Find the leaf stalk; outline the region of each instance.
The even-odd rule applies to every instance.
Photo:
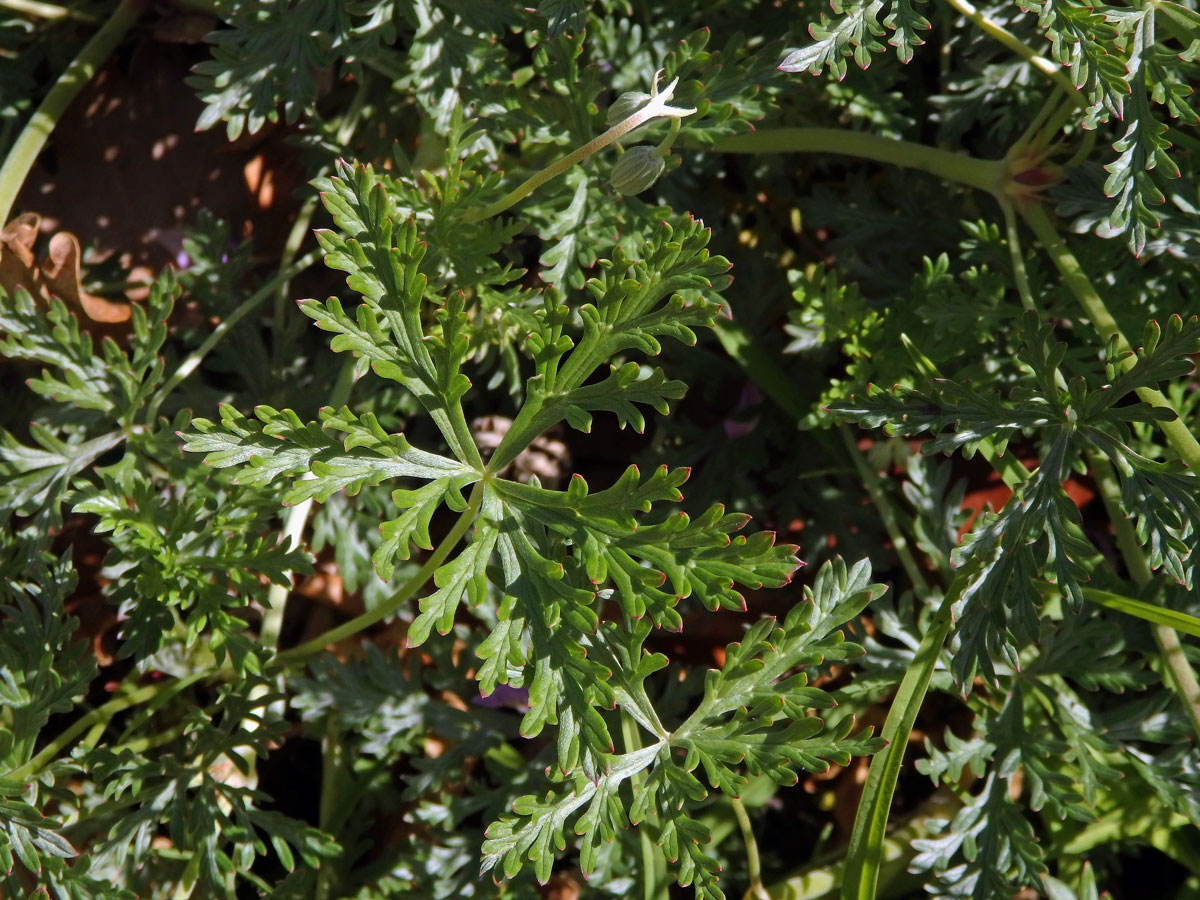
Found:
[[[1078,95],[1070,79],[1056,63],[1038,54],[1003,26],[991,19],[967,0],[944,0],[947,4],[995,41],[1008,49],[1055,82],[1079,108],[1084,108],[1086,104]]]
[[[879,476],[868,464],[855,442],[849,428],[844,424],[840,424],[838,429],[848,453],[876,510],[879,514],[897,555],[914,589],[921,598],[928,598],[931,592],[930,585],[911,550],[907,538],[901,526],[895,507],[884,489]]]
[[[639,844],[642,869],[642,900],[667,900],[669,893],[664,870],[662,854],[657,851],[644,821],[638,828]],[[624,709],[620,712],[622,739],[626,753],[631,753],[642,748],[638,733],[637,723]],[[640,789],[646,779],[645,771],[639,771],[630,776],[630,782],[635,790]]]
[[[842,887],[841,900],[874,900],[882,861],[883,847],[891,803],[915,718],[927,693],[938,659],[952,626],[952,609],[978,567],[978,561],[972,561],[958,574],[940,605],[899,686],[881,733],[889,745],[873,757],[857,812],[846,859],[845,876]]]
[[[1121,487],[1110,463],[1099,454],[1091,454],[1090,458],[1103,502],[1113,525],[1116,542],[1133,580],[1140,587],[1152,582],[1153,574],[1132,522],[1120,507]],[[1161,657],[1175,691],[1184,708],[1195,735],[1200,741],[1200,683],[1185,654],[1175,629],[1159,622],[1150,622],[1151,629]]]
[[[716,139],[708,149],[716,152],[737,153],[821,153],[856,157],[918,170],[970,187],[985,191],[999,198],[1005,195],[1008,179],[1008,165],[1006,160],[986,160],[913,142],[886,138],[867,133],[820,127],[784,127],[757,131]]]
[[[750,885],[744,895],[744,900],[772,900],[763,883],[759,853],[751,821],[744,804],[739,797],[731,797],[730,802],[742,836],[745,847]]]
[[[39,772],[58,757],[78,738],[96,726],[109,723],[120,712],[157,698],[164,699],[211,675],[212,670],[204,670],[181,679],[143,686],[123,696],[115,698],[85,714],[53,739],[36,755],[29,762],[10,773],[7,777],[17,780],[27,778]]]
[[[1099,335],[1106,341],[1115,339],[1119,352],[1128,353],[1131,347],[1105,303],[1051,221],[1045,209],[1040,203],[1032,200],[1018,204],[1019,212],[1041,242],[1062,276],[1063,282],[1080,303]],[[1142,401],[1156,408],[1167,409],[1177,414],[1173,420],[1155,422],[1169,443],[1192,472],[1200,473],[1200,443],[1179,416],[1173,405],[1159,390],[1148,387],[1138,387],[1136,393]],[[1136,356],[1127,356],[1119,363],[1127,371],[1136,364]]]

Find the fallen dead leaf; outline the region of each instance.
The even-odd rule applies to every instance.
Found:
[[[9,295],[20,287],[47,305],[52,298],[58,298],[74,311],[83,313],[88,321],[112,325],[127,322],[131,314],[129,303],[111,300],[85,292],[81,280],[81,249],[78,239],[70,232],[59,232],[50,239],[46,258],[39,263],[35,257],[34,248],[39,232],[41,218],[37,213],[25,212],[0,229],[0,284]]]

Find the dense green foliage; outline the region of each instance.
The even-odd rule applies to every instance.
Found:
[[[102,331],[63,300],[14,283],[0,306],[5,405],[0,422],[0,897],[123,898],[537,897],[554,888],[597,897],[914,897],[1190,897],[1200,890],[1200,594],[1194,589],[1200,530],[1198,185],[1200,15],[1184,2],[1138,0],[1111,6],[860,0],[791,4],[547,0],[533,10],[495,0],[217,0],[192,4],[215,28],[188,84],[202,103],[198,128],[284,139],[307,173],[291,240],[266,261],[207,213],[188,230],[183,266],[158,274],[122,329]],[[97,1],[74,13],[3,12],[0,108],[7,142],[0,197],[11,206],[31,161],[17,133],[37,103],[54,120],[63,40],[93,69],[92,24],[141,10]],[[110,659],[74,616],[89,597],[118,620]],[[1146,853],[1165,876],[1130,893],[1126,876]],[[336,581],[332,615],[310,600]]]

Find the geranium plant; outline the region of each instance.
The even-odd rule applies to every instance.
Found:
[[[77,41],[74,61],[3,108],[11,139],[2,170],[0,347],[15,385],[0,437],[0,895],[66,898],[580,896],[910,897],[1131,896],[1126,871],[1158,865],[1164,899],[1198,890],[1200,609],[1193,588],[1200,525],[1194,127],[1200,16],[1171,0],[1096,8],[1049,0],[1030,8],[847,0],[836,4],[557,2],[215,2],[152,10],[126,0],[75,8],[9,3],[7,69],[36,72],[50,40]],[[109,53],[177,27],[184,10],[213,29],[190,79],[200,127],[277,142],[308,174],[267,263],[211,214],[191,222],[177,260],[128,301],[73,236],[40,259],[36,197],[20,188],[66,110]]]

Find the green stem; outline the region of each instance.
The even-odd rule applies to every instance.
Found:
[[[1122,614],[1142,619],[1148,623],[1167,626],[1176,632],[1200,638],[1200,618],[1183,612],[1111,591],[1085,586],[1081,586],[1082,597],[1089,602],[1114,610]],[[1047,586],[1050,591],[1054,590],[1053,586]]]
[[[882,876],[883,886],[877,900],[911,896],[924,879],[907,871],[915,852],[911,847],[914,840],[929,837],[929,821],[951,820],[963,804],[949,787],[943,785],[895,824],[886,838]],[[845,862],[842,850],[834,848],[767,888],[769,895],[780,900],[835,900],[843,877]]]
[[[946,0],[947,4],[958,12],[991,38],[1011,51],[1050,78],[1066,92],[1067,96],[1073,98],[1076,105],[1083,109],[1086,105],[1082,97],[1078,96],[1074,86],[1062,67],[1038,54],[1000,24],[995,22],[981,12],[968,0]]]
[[[446,416],[455,440],[454,442],[448,441],[466,464],[478,470],[483,470],[485,466],[483,459],[467,421],[465,412],[461,403],[451,404]]]
[[[772,129],[766,128],[745,134],[719,138],[708,148],[717,152],[742,153],[784,153],[801,152],[851,156],[918,170],[1002,197],[1008,180],[1008,165],[1006,160],[985,160],[912,142],[886,138],[867,133],[820,127],[785,127]]]
[[[91,728],[80,742],[81,745],[90,748],[94,748],[108,728],[108,722],[98,722]]]
[[[319,802],[319,827],[327,832],[340,796],[343,745],[340,741],[336,725],[336,716],[330,715],[327,719],[322,751],[322,777]],[[329,896],[333,871],[333,865],[320,865],[318,869],[314,895],[315,900],[325,900]]]
[[[1005,223],[1007,242],[1014,275],[1014,281],[1024,310],[1036,310],[1036,306],[1029,283],[1019,238],[1015,212],[1011,202],[1002,199],[1001,205]]]
[[[1120,507],[1121,487],[1109,461],[1098,454],[1091,454],[1090,459],[1103,502],[1113,526],[1116,541],[1133,581],[1140,587],[1152,582],[1153,573],[1136,533],[1133,523]],[[1185,654],[1176,631],[1168,626],[1151,622],[1151,628],[1162,659],[1177,694],[1185,710],[1195,734],[1200,740],[1200,683]]]
[[[1101,496],[1113,528],[1118,547],[1121,551],[1132,578],[1139,586],[1148,583],[1152,578],[1152,571],[1143,553],[1131,520],[1120,507],[1120,484],[1109,460],[1098,453],[1090,453],[1089,459]]]
[[[212,671],[202,671],[174,681],[156,683],[139,688],[121,697],[115,698],[82,716],[55,738],[26,764],[10,773],[8,777],[19,780],[35,774],[55,759],[78,738],[98,724],[106,724],[122,711],[151,700],[164,693],[176,693],[210,675]]]
[[[1195,735],[1200,739],[1200,682],[1185,653],[1176,631],[1168,626],[1154,624],[1152,630],[1164,663],[1170,675],[1177,694],[1187,714]]]
[[[38,156],[58,121],[86,83],[92,78],[98,68],[116,47],[139,16],[146,4],[146,0],[122,0],[105,23],[84,46],[54,84],[21,132],[0,169],[0,226],[8,221],[15,200]]]
[[[206,356],[242,319],[275,293],[279,286],[310,266],[320,257],[321,250],[315,249],[298,260],[285,270],[278,273],[225,318],[213,331],[206,340],[179,365],[176,371],[161,387],[147,408],[146,422],[152,421],[164,399],[188,377],[193,373]]]
[[[770,895],[765,889],[762,878],[760,857],[751,821],[742,801],[739,797],[731,797],[730,802],[741,833],[746,850],[749,885],[744,896],[745,900],[771,900]]]
[[[318,195],[312,195],[305,199],[299,210],[286,239],[276,276],[271,282],[275,285],[273,311],[273,342],[272,349],[273,357],[277,360],[292,342],[284,338],[288,313],[287,302],[291,279],[295,272],[291,272],[291,267],[308,231],[318,203]]]
[[[1090,158],[1096,142],[1098,132],[1094,130],[1083,132],[1083,138],[1079,143],[1075,151],[1063,166],[1064,169],[1071,169],[1083,165],[1086,160]]]
[[[643,822],[638,827],[642,872],[642,900],[666,900],[669,894],[666,882],[662,855],[656,851],[653,841],[646,827],[647,823]],[[620,715],[623,744],[626,752],[631,753],[641,748],[642,744],[638,736],[638,725],[627,712],[621,710]],[[635,773],[630,779],[631,785],[635,791],[640,789],[645,780],[645,771]]]
[[[409,75],[408,71],[401,66],[394,64],[391,59],[368,54],[361,59],[361,63],[367,68],[381,75],[393,84],[406,79]]]
[[[1077,109],[1074,101],[1080,94],[1076,91],[1063,101],[1051,116],[1047,120],[1031,140],[1029,146],[1032,151],[1039,154],[1043,153],[1049,148],[1056,136],[1061,135],[1063,128],[1076,115]],[[1094,140],[1094,132],[1086,132],[1090,137]]]
[[[1118,350],[1124,353],[1130,350],[1129,343],[1121,332],[1114,318],[1075,257],[1057,231],[1043,207],[1035,201],[1019,204],[1018,209],[1058,268],[1065,284],[1076,297],[1090,319],[1094,328],[1106,342],[1115,338]],[[1177,414],[1173,420],[1155,422],[1163,434],[1191,471],[1200,473],[1200,444],[1169,401],[1157,388],[1139,387],[1136,392],[1141,400],[1154,407],[1167,409]],[[1128,355],[1120,365],[1127,371],[1136,364],[1136,358]]]
[[[426,583],[468,530],[474,523],[482,501],[484,483],[480,481],[475,484],[466,507],[450,531],[414,576],[387,600],[381,603],[375,608],[302,644],[277,654],[276,660],[284,666],[300,662],[331,644],[351,636],[390,616]]]
[[[1052,115],[1065,106],[1074,109],[1069,100],[1064,101],[1060,99],[1061,91],[1054,91],[1046,99],[1035,116],[1028,124],[1009,150],[1009,157],[1023,148],[1028,148],[1036,152],[1044,149],[1048,140],[1046,136],[1051,133],[1048,128],[1044,127],[1048,122],[1056,122],[1056,129],[1061,126],[1056,115]]]
[[[1013,270],[1014,279],[1023,308],[1029,312],[1037,309],[1027,275],[1017,222],[1016,214],[1012,202],[1003,198],[1000,202],[1005,222],[1007,243]],[[1056,365],[1054,372],[1056,384],[1064,393],[1068,391],[1067,380]]]
[[[670,121],[668,134],[656,147],[656,153],[665,159],[668,155],[673,144],[679,133],[681,125],[681,119],[673,117]]]
[[[198,850],[193,850],[184,868],[172,897],[172,900],[190,900],[192,894],[199,878],[200,865],[204,854]]]
[[[875,900],[891,803],[913,725],[927,692],[938,659],[952,626],[951,610],[979,565],[973,561],[958,574],[938,609],[901,682],[881,733],[888,745],[873,758],[858,809],[848,850],[841,897],[845,900]]]
[[[287,274],[306,237],[310,234],[310,226],[319,202],[319,196],[314,193],[304,200],[290,229],[279,261],[276,292],[274,300],[272,357],[277,361],[292,343],[285,337],[288,312],[288,298],[291,276]],[[367,94],[368,79],[365,72],[358,82],[348,110],[343,116],[334,137],[338,148],[346,147],[352,139],[361,119]],[[323,176],[329,171],[327,167],[321,169],[319,175]]]
[[[133,739],[111,747],[111,751],[115,754],[127,751],[133,753],[143,753],[147,750],[166,745],[181,737],[187,731],[187,724],[183,723],[155,734]]]

